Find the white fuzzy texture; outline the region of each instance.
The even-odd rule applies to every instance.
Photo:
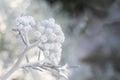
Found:
[[[53,42],[57,39],[55,38],[58,36],[53,33],[49,35],[48,38],[48,39]]]
[[[34,26],[35,25],[35,21],[32,16],[21,16],[17,18],[16,21],[17,23],[21,24]]]
[[[32,29],[32,25],[33,26],[36,24],[35,21],[32,16],[21,16],[17,18],[16,17],[16,21],[17,29],[22,32],[27,32],[31,30]]]
[[[49,50],[47,50],[43,51],[43,52],[46,58],[47,57],[48,57],[50,53]]]
[[[44,48],[45,50],[49,50],[50,49],[50,45],[51,44],[48,43],[44,44]]]
[[[24,26],[23,30],[26,32],[30,31],[32,28],[30,25],[26,25],[28,26]]]
[[[11,67],[13,68],[8,72],[8,75],[10,71],[10,74],[16,67],[17,65],[18,67],[21,62],[24,56],[25,53],[31,49],[37,47],[38,50],[39,48],[39,52],[38,55],[36,59],[37,59],[37,65],[32,63],[31,64],[31,60],[28,64],[25,64],[24,68],[28,66],[33,68],[34,69],[39,70],[38,67],[42,66],[41,69],[45,67],[46,70],[49,66],[49,70],[53,75],[54,73],[57,77],[58,78],[62,76],[66,78],[68,74],[65,72],[68,72],[66,68],[68,67],[66,66],[64,66],[60,68],[58,67],[60,66],[59,63],[61,59],[62,47],[62,43],[63,43],[65,39],[64,34],[60,25],[56,24],[54,19],[52,18],[51,18],[47,20],[42,21],[41,24],[42,25],[37,26],[38,29],[34,32],[34,36],[36,40],[35,43],[33,39],[33,42],[29,40],[28,32],[33,29],[31,28],[36,25],[36,23],[33,17],[31,16],[21,16],[16,19],[16,26],[17,26],[15,30],[16,31],[18,31],[20,36],[22,40],[26,46],[26,47],[22,54],[21,54],[23,57],[18,58],[18,61],[16,62],[15,66]],[[20,63],[18,64],[17,62],[18,62]],[[38,63],[39,61],[40,63],[40,64]],[[0,80],[2,80],[1,78]]]
[[[38,26],[39,32],[43,34],[45,30],[45,27],[43,26]]]
[[[50,43],[50,50],[54,50],[55,45],[53,44],[55,43]]]
[[[53,33],[53,29],[49,28],[46,28],[46,33],[45,31],[46,35],[48,35]]]
[[[44,54],[50,57],[46,59],[50,61],[49,62],[55,65],[58,65],[59,63],[60,62],[62,49],[61,49],[63,41],[64,43],[65,38],[62,30],[60,25],[56,24],[54,19],[52,18],[50,18],[50,19],[42,21],[41,23],[42,24],[38,26],[38,30],[40,31],[35,32],[35,36],[40,37],[36,39],[40,39],[41,43],[39,44],[39,48],[41,48],[42,49]],[[48,55],[49,52],[50,55]]]
[[[49,21],[51,23],[55,23],[55,22],[54,18],[50,18]]]
[[[34,35],[37,41],[38,40],[41,42],[38,45],[38,47],[42,50],[43,54],[47,55],[48,56],[49,56],[48,60],[50,61],[48,62],[55,64],[55,65],[59,64],[61,57],[61,53],[62,51],[61,46],[62,48],[62,43],[63,43],[65,39],[62,29],[60,25],[56,24],[54,18],[51,18],[47,20],[44,20],[40,23],[42,24],[36,27],[38,28],[37,31],[34,32]],[[21,16],[17,18],[16,21],[17,29],[22,32],[25,33],[29,32],[32,28],[33,25],[34,27],[36,23],[35,22],[34,18],[31,16]],[[52,54],[53,55],[48,55],[48,54]]]
[[[48,40],[46,35],[42,35],[40,38],[41,42],[44,43],[48,41],[46,40]]]
[[[62,36],[57,36],[56,41],[62,43],[64,42],[65,38]]]
[[[39,31],[35,31],[37,32],[34,32],[35,37],[40,38],[41,34]]]

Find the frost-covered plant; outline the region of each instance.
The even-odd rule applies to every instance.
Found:
[[[24,16],[22,15],[16,19],[16,28],[12,30],[19,32],[18,33],[18,35],[22,40],[26,47],[25,48],[18,58],[18,59],[12,68],[2,76],[1,76],[0,80],[5,80],[15,71],[20,68],[27,69],[25,68],[30,68],[41,71],[46,70],[50,72],[58,79],[60,79],[62,77],[66,79],[68,78],[69,70],[66,68],[68,67],[67,65],[63,66],[60,66],[59,64],[61,57],[62,48],[62,43],[63,43],[65,39],[64,34],[60,26],[61,25],[56,24],[54,19],[52,18],[51,18],[47,20],[42,21],[40,25],[37,25],[35,21],[32,16]],[[39,54],[37,56],[38,60],[34,62],[30,62],[28,57],[27,56],[26,52],[35,47],[37,47],[39,50]],[[34,29],[33,28],[37,27],[37,29],[34,33],[35,40],[33,41],[35,42],[31,42],[28,36],[30,31]],[[24,58],[25,57],[26,57],[27,63],[25,64],[21,64],[21,63]],[[42,60],[40,59],[40,55],[42,54],[44,55],[44,59]]]
[[[41,41],[40,42],[38,46],[41,51],[42,51],[46,58],[46,61],[45,62],[55,65],[58,65],[61,57],[61,51],[62,51],[61,47],[61,43],[63,43],[65,38],[61,28],[58,24],[55,24],[55,20],[51,18],[51,19],[43,21],[41,24],[41,26],[38,26],[38,28],[39,30],[35,32],[35,36],[38,38],[36,39]]]

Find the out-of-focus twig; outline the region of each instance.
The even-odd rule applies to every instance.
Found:
[[[25,48],[18,58],[18,59],[11,69],[4,74],[4,75],[0,77],[0,80],[5,80],[13,73],[19,68],[19,66],[21,63],[26,53],[26,52],[35,47],[38,45],[39,41],[37,41],[33,43],[29,46]]]

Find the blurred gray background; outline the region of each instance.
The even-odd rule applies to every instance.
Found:
[[[63,30],[65,34],[66,39],[63,45],[62,58],[61,63],[59,64],[63,65],[67,63],[70,67],[71,72],[72,72],[70,76],[69,75],[69,80],[120,80],[120,48],[120,0],[0,0],[0,75],[4,74],[9,67],[13,65],[14,60],[16,60],[19,53],[23,48],[24,45],[20,43],[23,43],[17,38],[16,37],[16,33],[11,30],[15,27],[15,18],[22,14],[29,15],[34,17],[36,21],[39,21],[53,17],[54,19],[55,17],[56,22],[61,25]],[[36,80],[31,78],[30,74],[25,75],[25,72],[21,71],[16,71],[16,73],[7,80]],[[37,80],[45,80],[41,78]]]

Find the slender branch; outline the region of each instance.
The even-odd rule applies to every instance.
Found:
[[[19,30],[19,34],[24,44],[27,46],[27,42],[26,42],[24,37],[23,36]]]
[[[26,53],[25,57],[28,64],[30,62],[28,57]]]
[[[24,50],[20,55],[17,61],[11,69],[3,75],[0,79],[2,80],[6,80],[14,71],[18,69],[18,67],[20,64],[25,54],[28,50],[26,47]]]
[[[28,39],[28,35],[29,34],[25,33],[25,40],[28,47],[30,44],[29,37]]]
[[[41,52],[39,49],[38,58],[38,62],[40,60],[40,56]]]
[[[51,72],[52,68],[53,69],[57,70],[60,66],[56,66],[52,65],[41,64],[41,62],[37,61],[36,62],[32,62],[24,64],[23,63],[20,67],[19,65],[19,68],[27,69],[25,68],[31,68],[37,70],[42,71],[44,70],[42,69],[47,70]]]
[[[0,77],[0,80],[5,80],[13,73],[18,69],[24,57],[26,52],[30,50],[32,48],[36,47],[38,45],[39,41],[37,41],[35,42],[29,46],[25,48],[23,52],[22,52],[18,58],[18,59],[11,69],[4,74],[4,75]]]
[[[19,33],[19,34],[23,42],[26,46],[26,47],[30,45],[30,44],[27,33],[26,32],[24,37],[21,32],[20,30]],[[26,53],[25,57],[27,62],[29,62],[29,59]]]
[[[54,66],[56,65],[49,65],[51,64],[48,65],[43,63],[42,65],[42,62],[38,61],[35,62],[32,62],[20,65],[19,68],[32,67],[39,67],[43,68],[44,67],[54,69],[52,68],[57,68],[62,67],[60,65]]]
[[[24,33],[25,36],[23,36],[21,31],[17,29],[11,29],[14,31],[18,31],[20,33],[18,35],[20,36],[23,42],[26,46],[29,46],[30,44],[27,33]]]
[[[18,31],[19,32],[18,36],[20,36],[23,42],[26,46],[26,47],[30,45],[29,39],[27,34],[26,32],[24,36],[23,36],[21,31],[17,29],[13,29],[13,31]],[[27,62],[29,62],[29,59],[26,53],[25,57]]]

